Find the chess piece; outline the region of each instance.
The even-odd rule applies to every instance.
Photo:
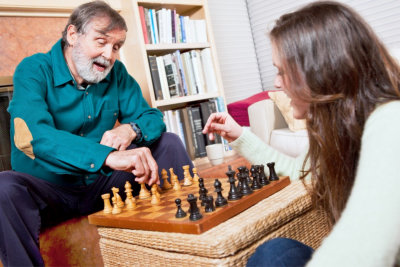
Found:
[[[188,186],[192,185],[192,179],[188,170],[185,170],[184,173],[184,179],[183,186]],[[190,166],[188,165],[187,165],[188,167]]]
[[[197,184],[199,183],[199,177],[197,173],[197,168],[192,168],[193,176],[193,182]]]
[[[186,165],[182,166],[182,167],[184,171],[184,176],[188,176],[187,177],[191,182],[193,182],[193,179],[190,173],[190,169],[189,171],[190,166],[189,165]]]
[[[103,212],[106,214],[108,214],[112,213],[112,206],[110,202],[110,195],[111,194],[107,193],[102,195],[101,196],[104,202],[104,208]]]
[[[246,177],[248,185],[249,183],[249,186],[252,182],[252,179],[250,177],[250,172],[248,168],[246,166],[244,170],[245,175],[244,176]]]
[[[174,181],[173,184],[173,190],[178,191],[182,190],[181,189],[181,185],[178,179],[177,175],[174,174],[172,177],[173,181]]]
[[[187,214],[186,213],[182,208],[181,205],[181,199],[179,198],[178,197],[175,201],[177,207],[177,211],[175,215],[176,218],[181,218],[186,217]]]
[[[160,203],[160,199],[158,195],[157,188],[158,187],[152,186],[151,191],[152,195],[151,204],[154,205],[158,205]]]
[[[168,174],[166,170],[164,169],[162,169],[161,173],[161,177],[163,181],[163,189],[168,190],[172,188],[172,185],[169,183],[168,178]]]
[[[133,210],[136,206],[136,201],[132,194],[133,189],[132,191],[131,184],[127,181],[126,180],[125,187],[125,192],[127,197],[125,201],[126,207],[129,210]]]
[[[279,180],[279,178],[276,173],[275,170],[274,165],[275,167],[275,162],[269,162],[271,163],[267,163],[267,167],[268,165],[270,175],[269,178],[270,181],[274,181]]]
[[[205,212],[207,213],[215,211],[216,207],[215,209],[213,198],[210,194],[208,197],[207,195],[205,207]]]
[[[236,174],[238,181],[237,187],[240,192],[241,192],[242,188],[242,182],[244,175],[245,166],[239,166],[238,169],[238,173]]]
[[[118,214],[122,212],[122,210],[119,206],[118,208],[117,202],[117,198],[114,196],[113,198],[112,196],[112,201],[113,205],[112,214]]]
[[[115,187],[112,187],[113,196],[116,198],[116,203],[119,208],[122,208],[124,205],[124,201],[123,203],[122,199],[118,193],[119,191],[119,189]]]
[[[204,186],[204,179],[203,178],[199,178],[199,188],[205,187]]]
[[[260,165],[259,166],[259,180],[261,185],[264,186],[269,184],[270,183],[268,179],[265,174],[264,167],[264,165],[262,164]]]
[[[189,194],[187,200],[189,202],[190,206],[189,210],[190,214],[189,219],[192,221],[196,221],[202,218],[203,217],[197,205],[197,196],[196,198],[193,194]]]
[[[216,207],[220,207],[226,205],[228,203],[226,199],[223,197],[222,192],[223,191],[221,182],[217,179],[216,178],[214,184],[215,192],[217,192],[217,197],[215,201],[215,203]]]
[[[247,168],[244,165],[240,170],[240,176],[241,186],[240,191],[242,195],[243,196],[248,195],[252,193],[253,193],[253,191],[250,187],[248,183],[246,171]],[[238,170],[240,168],[239,166]]]
[[[204,187],[201,187],[200,190],[199,196],[199,200],[201,200],[201,206],[204,206],[205,205],[205,201],[207,197],[208,190]]]
[[[261,184],[259,182],[259,174],[256,166],[254,165],[252,165],[251,168],[251,177],[253,177],[251,188],[253,190],[258,190],[262,188]]]
[[[153,193],[153,187],[154,189],[154,194],[156,194],[158,198],[162,198],[161,197],[158,185],[157,184],[153,184],[151,188],[151,192]]]
[[[151,195],[147,188],[146,187],[144,183],[140,184],[141,186],[141,188],[139,194],[139,199],[146,199],[151,197]]]
[[[226,172],[226,176],[227,174],[230,185],[230,190],[228,196],[228,200],[232,201],[237,200],[241,198],[241,194],[239,190],[237,188],[235,184],[236,179],[234,178],[235,174],[235,173],[234,169],[233,171],[230,165],[228,167],[228,171]]]
[[[172,179],[173,176],[177,174],[174,173],[174,169],[173,168],[169,168],[170,174],[170,179]],[[173,180],[171,180],[171,181],[172,181]]]

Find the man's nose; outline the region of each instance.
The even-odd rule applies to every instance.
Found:
[[[113,59],[112,58],[113,53],[113,49],[112,45],[106,45],[103,50],[102,56],[106,59],[109,60]]]

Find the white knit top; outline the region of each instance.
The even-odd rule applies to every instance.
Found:
[[[382,105],[375,109],[366,122],[363,133],[359,161],[354,184],[351,194],[339,221],[335,225],[332,231],[316,251],[307,266],[364,266],[393,266],[400,247],[400,101],[395,101]],[[246,128],[240,137],[231,143],[232,148],[249,160],[253,164],[264,164],[268,162],[275,162],[275,169],[278,175],[289,175],[292,180],[298,179],[305,155],[294,158],[285,155],[275,150],[264,143]]]

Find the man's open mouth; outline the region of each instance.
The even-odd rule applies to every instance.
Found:
[[[94,67],[99,71],[101,71],[101,72],[105,70],[107,67],[107,66],[97,62],[93,62]]]

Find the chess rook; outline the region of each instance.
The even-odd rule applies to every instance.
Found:
[[[270,181],[274,181],[279,180],[279,178],[276,173],[275,170],[274,165],[275,167],[275,162],[269,162],[271,163],[267,163],[267,167],[268,165],[270,175],[269,178]]]
[[[104,208],[103,212],[106,214],[108,214],[112,213],[112,206],[110,202],[110,195],[111,194],[107,193],[102,195],[101,196],[104,202]]]
[[[187,200],[189,202],[190,206],[189,210],[190,214],[189,218],[191,221],[195,221],[199,220],[203,217],[197,205],[197,196],[196,198],[193,194],[189,194]]]

